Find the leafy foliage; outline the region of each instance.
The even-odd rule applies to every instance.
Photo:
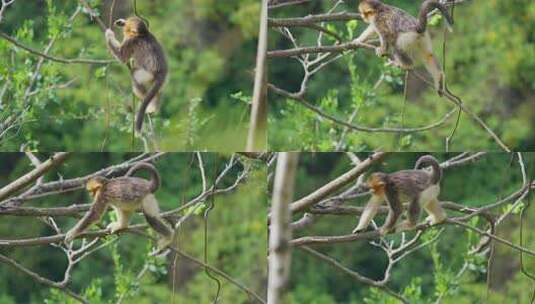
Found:
[[[162,112],[151,119],[160,150],[205,150],[234,151],[242,149],[245,144],[248,106],[231,98],[236,93],[252,95],[252,78],[248,72],[254,65],[258,18],[259,4],[255,0],[225,1],[195,1],[176,0],[172,1],[138,1],[138,11],[150,21],[151,30],[163,45],[168,57],[170,73],[163,91]],[[105,64],[65,64],[45,60],[39,65],[39,57],[0,39],[0,120],[7,125],[0,125],[0,151],[16,151],[20,149],[54,151],[135,151],[143,149],[142,141],[132,142],[132,98],[128,69],[116,62]],[[49,55],[65,58],[112,59],[105,45],[104,37],[96,23],[91,21],[85,7],[77,13],[78,1],[47,1],[27,3],[18,0],[8,8],[2,23],[3,31],[20,42],[42,52],[50,45]],[[108,24],[109,1],[90,1],[104,22]],[[130,1],[117,1],[116,18],[133,15]]]
[[[535,139],[530,131],[535,128],[535,100],[533,92],[535,82],[533,29],[535,4],[531,1],[512,2],[492,0],[483,2],[466,1],[456,6],[454,32],[447,35],[446,75],[449,88],[462,99],[467,106],[476,113],[514,150],[529,151],[535,147]],[[423,127],[438,121],[454,107],[430,89],[412,73],[408,83],[408,99],[404,101],[404,72],[399,69],[385,66],[384,60],[377,58],[373,51],[360,49],[356,51],[349,51],[314,75],[308,85],[304,98],[327,113],[348,122],[354,113],[352,124],[369,127]],[[328,151],[338,150],[363,151],[379,149],[389,151],[444,151],[446,138],[452,132],[455,122],[455,114],[442,126],[422,132],[408,134],[359,132],[353,130],[345,131],[345,127],[322,118],[292,100],[279,96],[272,91],[269,138],[271,147],[274,151],[291,150]],[[498,150],[499,148],[485,132],[466,115],[462,115],[459,128],[450,146],[450,150],[460,151],[475,150]],[[304,73],[295,58],[272,58],[270,62],[270,82],[290,92],[298,91]],[[274,11],[272,18],[296,17],[324,13],[332,6],[332,2],[323,1]],[[343,42],[349,42],[365,28],[366,24],[354,20],[347,22],[327,22],[325,26],[343,38]],[[435,53],[442,60],[442,44],[444,36],[441,19],[432,18],[430,27]],[[299,47],[316,45],[317,33],[311,29],[291,28]],[[290,49],[296,47],[286,38],[272,28],[270,50]],[[420,1],[391,0],[387,4],[396,5],[416,15]],[[355,11],[355,1],[348,1],[336,11]],[[324,34],[323,45],[334,44],[330,36]],[[423,70],[417,69],[418,73],[426,76]]]

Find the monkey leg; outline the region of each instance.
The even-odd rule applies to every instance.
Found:
[[[445,76],[440,65],[438,61],[432,52],[429,52],[424,55],[425,57],[425,66],[428,72],[432,75],[434,83],[435,89],[440,96],[442,96],[445,90]]]
[[[438,224],[446,220],[447,216],[445,212],[441,206],[436,198],[434,198],[430,200],[425,204],[424,203],[424,208],[429,215],[426,220],[432,225]]]
[[[403,69],[408,70],[412,69],[414,64],[413,60],[411,59],[409,55],[400,49],[399,48],[395,48],[393,53],[394,59],[394,60],[399,67]]]
[[[389,208],[389,212],[385,221],[379,232],[381,235],[385,235],[393,230],[394,227],[402,212],[402,206],[400,202],[397,198],[391,197],[389,197],[388,200]]]
[[[361,231],[365,230],[373,219],[378,211],[379,207],[383,204],[383,200],[381,197],[374,195],[373,194],[366,206],[360,218],[359,222],[357,226],[352,232],[354,234]]]
[[[132,211],[127,211],[115,206],[113,207],[117,215],[117,221],[111,223],[107,226],[107,230],[108,228],[112,234],[120,230],[127,228],[128,226],[129,219],[132,213]]]
[[[403,222],[396,230],[399,231],[409,230],[414,229],[417,224],[421,210],[420,203],[418,199],[416,198],[411,201],[409,205],[408,214],[408,219]]]
[[[132,89],[135,95],[138,99],[143,100],[143,99],[147,92],[145,86],[140,83],[138,83],[133,77],[132,85]]]
[[[143,199],[142,206],[142,210],[147,222],[161,237],[158,242],[158,249],[159,251],[164,249],[172,243],[174,234],[174,230],[164,220],[159,213],[159,208],[158,203],[156,199],[153,194],[149,194]]]

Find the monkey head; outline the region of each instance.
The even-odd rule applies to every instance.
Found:
[[[86,189],[90,194],[90,195],[94,197],[100,191],[101,191],[106,184],[108,180],[108,179],[102,176],[97,176],[92,178],[88,181],[86,185]]]
[[[387,174],[380,172],[376,172],[371,175],[367,182],[367,185],[373,194],[376,195],[383,196],[385,191],[385,189]]]
[[[119,19],[114,22],[115,26],[124,28],[123,29],[124,36],[130,38],[144,35],[148,33],[148,28],[145,22],[141,19],[137,17],[130,17],[127,19]]]
[[[383,4],[383,3],[377,0],[362,0],[359,4],[358,9],[364,22],[369,23],[370,23],[374,22],[378,11],[379,11]]]

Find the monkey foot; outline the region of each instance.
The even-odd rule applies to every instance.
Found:
[[[426,222],[430,225],[435,225],[439,224],[443,222],[447,219],[447,217],[437,218],[433,216],[429,216],[426,218]]]
[[[146,113],[150,114],[155,113],[159,111],[159,103],[154,101],[151,101],[147,107],[146,112]]]
[[[109,230],[110,234],[114,234],[119,231],[125,228],[127,228],[122,226],[117,223],[111,223],[107,226],[107,230]]]
[[[155,257],[165,257],[171,250],[168,248],[164,248],[162,249],[156,249],[152,252],[148,255],[150,256]]]
[[[395,231],[397,232],[401,232],[411,230],[413,230],[415,227],[416,226],[408,221],[405,221],[403,222],[397,226]]]
[[[359,227],[355,228],[352,232],[352,234],[354,234],[361,233],[365,231],[365,228],[360,228]]]

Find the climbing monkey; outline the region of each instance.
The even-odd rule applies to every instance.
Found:
[[[421,207],[423,207],[429,215],[427,221],[432,225],[440,223],[446,220],[447,216],[438,201],[438,196],[440,192],[440,183],[442,176],[442,170],[437,160],[429,154],[418,159],[413,170],[404,170],[388,174],[380,172],[373,173],[367,182],[367,188],[372,192],[371,197],[366,206],[360,218],[358,225],[352,232],[355,233],[365,230],[373,219],[381,205],[386,201],[389,207],[389,211],[384,224],[379,231],[382,236],[392,231],[403,210],[402,202],[409,201],[408,215],[407,220],[399,226],[399,230],[413,229],[416,225],[420,214]],[[426,166],[431,166],[431,172],[423,169]]]
[[[116,40],[114,32],[108,28],[105,33],[107,44],[113,55],[121,62],[125,64],[130,64],[133,92],[142,102],[136,117],[136,131],[141,132],[145,113],[153,113],[159,110],[160,102],[160,92],[163,86],[167,76],[168,70],[166,57],[162,47],[155,37],[150,33],[147,26],[143,20],[137,17],[131,17],[125,20],[119,18],[115,23],[116,26],[123,28],[123,39],[122,43]]]
[[[428,72],[432,75],[437,93],[442,96],[445,90],[445,76],[443,70],[433,52],[432,44],[430,36],[427,30],[427,15],[435,9],[439,10],[446,20],[450,31],[453,24],[453,20],[444,5],[435,0],[425,0],[421,6],[418,19],[415,18],[403,10],[393,6],[387,5],[378,0],[361,0],[358,7],[361,16],[365,22],[370,24],[367,28],[359,37],[354,40],[354,43],[359,44],[364,42],[370,38],[375,34],[379,35],[380,46],[375,49],[378,56],[386,56],[390,51],[392,63],[401,68],[407,70],[412,70],[416,63],[423,62]]]

